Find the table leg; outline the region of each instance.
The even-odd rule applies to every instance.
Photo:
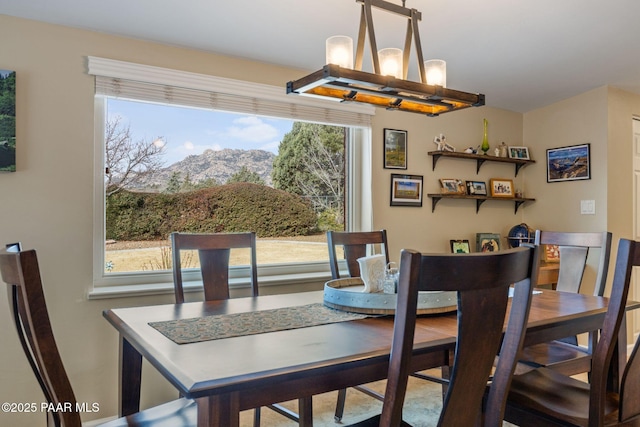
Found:
[[[313,418],[312,401],[312,397],[307,397],[305,398],[301,398],[298,400],[299,408],[298,407],[299,413],[299,427],[313,427]]]
[[[119,416],[127,416],[139,412],[140,408],[140,392],[142,364],[142,356],[124,337],[120,336],[120,341],[119,350],[120,348],[119,369],[120,373],[119,380]]]
[[[231,394],[208,396],[196,399],[197,407],[197,427],[239,427],[239,423],[240,417],[239,412],[239,394],[236,392]]]

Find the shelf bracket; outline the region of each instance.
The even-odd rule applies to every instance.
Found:
[[[441,156],[440,154],[433,154],[432,157],[432,171],[434,171],[436,166],[437,161],[438,161]]]
[[[519,170],[526,164],[522,163],[515,163],[515,177],[517,177]]]
[[[476,199],[476,215],[479,212],[480,206],[488,199]]]
[[[437,204],[441,199],[441,197],[432,197],[432,214],[435,210],[435,208]]]
[[[518,209],[525,201],[526,200],[517,200],[515,201],[514,202],[515,206],[514,213],[515,214],[517,213]]]
[[[476,174],[478,174],[480,169],[482,165],[485,161],[485,159],[477,159],[477,167]]]

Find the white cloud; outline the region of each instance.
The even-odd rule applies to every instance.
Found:
[[[273,140],[279,136],[278,130],[275,127],[264,122],[260,118],[253,116],[245,116],[232,121],[234,125],[227,129],[227,136],[249,142],[258,143]]]

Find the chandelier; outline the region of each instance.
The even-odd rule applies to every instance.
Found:
[[[446,63],[441,60],[424,61],[418,29],[418,23],[421,19],[421,13],[415,9],[406,8],[403,1],[402,7],[384,0],[356,0],[361,6],[361,15],[354,66],[352,40],[345,36],[335,36],[328,39],[326,43],[327,66],[309,75],[287,83],[287,95],[292,93],[342,101],[368,104],[394,110],[418,113],[433,116],[470,107],[484,106],[485,102],[485,95],[464,92],[446,88]],[[408,21],[404,50],[389,48],[378,51],[372,19],[372,7],[406,17]],[[420,82],[407,80],[412,39],[415,44]],[[373,73],[362,71],[362,67],[365,39],[367,32],[371,51]]]

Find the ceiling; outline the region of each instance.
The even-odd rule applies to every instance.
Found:
[[[489,106],[520,112],[526,112],[608,84],[640,95],[640,56],[638,49],[640,38],[640,2],[636,0],[434,0],[407,0],[406,6],[421,11],[420,33],[424,58],[446,59],[448,88],[484,93]],[[99,1],[75,0],[0,0],[0,13],[30,19],[245,58],[312,71],[321,68],[325,61],[324,40],[331,35],[344,34],[356,39],[360,9],[355,0],[121,0]],[[406,20],[390,13],[373,13],[378,47],[403,47]],[[417,65],[413,54],[409,79],[417,80]],[[370,59],[365,59],[365,71],[371,71]],[[400,5],[401,0],[390,0]]]

